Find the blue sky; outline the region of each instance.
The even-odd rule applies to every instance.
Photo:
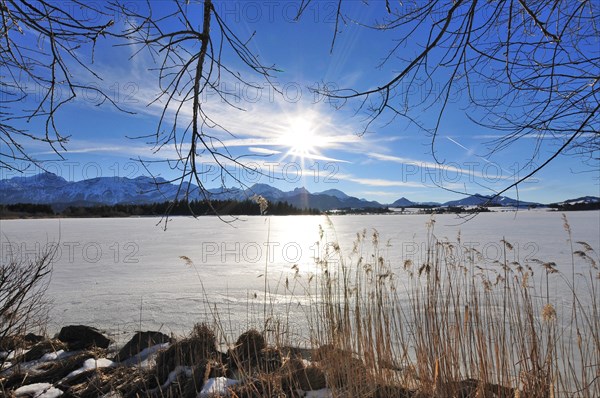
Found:
[[[256,32],[248,46],[266,64],[275,64],[278,69],[273,82],[284,94],[279,94],[256,75],[250,74],[226,51],[224,60],[262,89],[244,88],[224,75],[220,88],[241,97],[234,104],[243,110],[235,109],[210,92],[202,97],[203,107],[233,135],[215,131],[233,155],[243,155],[242,161],[259,170],[261,174],[252,173],[232,164],[226,164],[227,170],[245,184],[268,183],[286,191],[302,185],[313,192],[336,188],[354,196],[389,203],[401,197],[416,201],[447,201],[461,196],[443,188],[468,193],[491,194],[515,181],[515,173],[522,175],[549,156],[557,144],[543,145],[529,166],[536,139],[526,138],[500,152],[489,155],[489,142],[498,136],[498,132],[475,125],[467,116],[476,116],[476,110],[469,107],[464,94],[452,97],[441,124],[435,147],[437,159],[444,164],[437,164],[431,154],[431,137],[405,120],[384,113],[363,136],[364,114],[356,111],[358,103],[330,103],[309,89],[316,86],[371,88],[391,78],[405,62],[398,57],[379,67],[382,59],[394,45],[394,32],[380,32],[359,26],[350,20],[379,21],[385,10],[382,3],[373,2],[369,7],[358,1],[345,1],[346,23],[342,25],[331,54],[336,2],[318,1],[311,3],[300,22],[293,20],[298,4],[293,2],[216,2],[217,11],[241,39],[248,39]],[[109,104],[99,105],[94,93],[79,92],[78,99],[61,110],[58,119],[62,134],[71,136],[63,161],[40,143],[27,144],[28,150],[38,158],[47,160],[45,168],[70,180],[116,175],[130,177],[148,173],[137,159],[155,161],[173,158],[174,148],[167,146],[156,152],[152,139],[129,139],[155,132],[161,109],[160,104],[150,104],[159,91],[155,60],[144,51],[129,59],[135,49],[130,46],[115,47],[118,41],[108,38],[99,42],[92,67],[104,80],[98,81],[82,69],[74,66],[73,74],[81,80],[96,83],[110,94],[117,104],[135,114],[124,113]],[[599,167],[578,157],[561,155],[531,180],[504,194],[527,201],[551,202],[584,195],[600,195]],[[200,156],[200,168],[206,172],[202,178],[208,188],[221,185],[220,175],[212,159]],[[427,84],[410,87],[410,97],[417,103],[431,90],[440,90],[436,81],[433,86]],[[178,175],[164,163],[151,163],[148,170],[168,179]],[[434,120],[437,110],[415,107],[413,116],[424,122]],[[425,32],[415,32],[415,42],[404,47],[400,54],[408,57],[416,52]],[[155,2],[156,12],[164,12],[165,2]],[[40,128],[40,122],[34,120],[26,125],[33,130]],[[224,181],[227,186],[239,185],[230,177]],[[14,176],[14,172],[2,170],[2,178]],[[36,41],[25,32],[23,40]],[[184,109],[183,114],[189,116],[191,109]]]

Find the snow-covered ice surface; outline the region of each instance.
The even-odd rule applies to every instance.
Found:
[[[350,254],[357,233],[366,228],[369,235],[374,227],[379,233],[381,256],[399,268],[408,257],[418,264],[426,254],[427,229],[425,225],[430,217],[425,215],[375,215],[371,216],[331,216],[331,226],[325,216],[247,217],[230,225],[214,217],[173,217],[166,231],[158,224],[161,218],[4,220],[0,224],[1,255],[6,259],[12,247],[30,255],[40,252],[48,242],[58,244],[57,258],[47,296],[53,301],[49,331],[54,333],[66,324],[85,324],[107,330],[127,340],[135,330],[158,330],[180,334],[189,332],[194,323],[211,320],[212,307],[206,304],[207,300],[218,305],[220,318],[235,332],[244,331],[250,323],[262,320],[265,263],[268,263],[269,284],[275,306],[290,303],[290,327],[300,334],[305,326],[304,305],[308,302],[299,291],[293,299],[282,286],[286,276],[293,277],[296,267],[302,275],[318,272],[313,259],[323,247],[316,244],[319,239],[319,224],[324,228],[324,241],[339,243],[346,257]],[[502,259],[502,238],[512,243],[515,249],[512,253],[522,261],[535,258],[556,262],[557,268],[570,274],[571,250],[560,213],[522,210],[517,213],[484,213],[465,223],[454,215],[437,215],[433,232],[438,238],[456,242],[459,230],[461,242],[477,249],[490,261]],[[574,241],[585,241],[600,250],[600,211],[567,212]],[[553,290],[559,298],[566,293],[563,287],[557,285]],[[368,255],[371,239],[365,241],[363,253]],[[185,256],[193,262],[193,266],[179,256]]]

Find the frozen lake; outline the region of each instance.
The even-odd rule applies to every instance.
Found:
[[[285,278],[293,276],[296,266],[305,277],[317,271],[314,258],[324,246],[318,246],[320,225],[323,229],[323,242],[338,242],[346,259],[350,255],[357,233],[366,229],[370,237],[374,227],[379,233],[381,255],[394,266],[401,267],[405,259],[411,259],[418,265],[425,254],[429,215],[381,215],[377,216],[333,216],[328,219],[324,216],[244,217],[229,226],[215,217],[189,218],[173,217],[165,232],[159,218],[4,220],[0,222],[3,260],[17,249],[23,256],[38,253],[48,244],[59,245],[48,295],[52,302],[50,333],[67,324],[86,324],[108,330],[117,336],[139,329],[186,333],[195,322],[212,320],[206,300],[217,305],[221,318],[233,331],[262,320],[265,265],[276,310],[290,313],[290,323],[301,327],[304,315],[302,293],[292,297],[283,288]],[[462,244],[479,249],[488,263],[502,259],[502,238],[512,243],[515,249],[509,259],[555,261],[558,269],[570,273],[571,251],[560,213],[540,211],[521,211],[517,213],[484,213],[465,223],[453,215],[436,215],[433,235],[456,243],[459,232]],[[586,241],[598,252],[600,245],[600,211],[566,213],[575,241]],[[359,252],[367,257],[370,253],[372,240],[368,237]],[[187,264],[180,256],[187,256],[195,265]]]

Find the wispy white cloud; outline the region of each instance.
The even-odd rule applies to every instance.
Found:
[[[71,140],[66,151],[62,152],[63,156],[68,157],[69,154],[82,154],[107,153],[115,155],[142,156],[148,155],[150,153],[151,147],[147,145],[108,145],[108,146],[101,142],[90,141],[86,140]],[[51,155],[56,153],[51,150],[48,151],[44,151],[32,153],[33,156],[46,155]]]
[[[349,161],[325,156],[311,153],[300,153],[293,151],[289,151],[286,153],[286,157],[290,157],[291,159],[295,159],[301,162],[305,159],[316,160],[320,160],[328,162],[339,163],[352,163]]]
[[[248,151],[259,154],[272,155],[280,154],[283,152],[279,151],[265,148],[257,147],[248,147]]]
[[[351,120],[347,111],[332,111],[331,106],[323,102],[314,102],[314,95],[308,90],[309,82],[294,82],[294,87],[300,87],[302,91],[299,100],[292,100],[275,92],[270,86],[258,84],[262,89],[252,93],[251,98],[246,98],[251,94],[230,77],[222,76],[221,87],[232,94],[230,98],[237,109],[215,94],[205,93],[201,98],[203,112],[211,117],[211,122],[204,126],[207,133],[215,138],[211,143],[216,147],[268,147],[263,153],[269,150],[287,152],[289,148],[285,138],[290,132],[295,130],[295,124],[300,120],[308,123],[311,129],[311,138],[316,151],[311,158],[317,159],[347,162],[338,156],[331,156],[330,151],[338,151],[352,153],[360,153],[366,150],[379,149],[397,140],[401,137],[359,136],[353,133],[359,130],[359,120]],[[165,113],[163,130],[168,131],[175,119],[176,112],[179,119],[177,125],[180,130],[187,128],[192,117],[191,101],[178,108],[179,103],[175,101],[165,110],[166,95],[157,100],[162,91],[159,86],[155,60],[142,52],[133,57],[125,69],[119,64],[97,63],[96,70],[103,80],[119,88],[118,104],[128,110],[136,112],[139,117],[150,117],[157,121]],[[155,157],[166,158],[165,151],[161,150]],[[154,133],[154,127],[149,127],[153,130],[144,133]],[[130,48],[124,54],[129,56]],[[239,101],[234,98],[237,94]]]
[[[385,191],[380,191],[366,190],[360,192],[360,195],[366,195],[374,197],[378,196],[381,197],[389,197],[398,198],[406,194],[406,193],[391,192]],[[352,195],[355,196],[357,195]]]

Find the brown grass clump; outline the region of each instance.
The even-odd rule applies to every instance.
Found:
[[[195,327],[191,337],[174,343],[167,349],[158,354],[156,360],[156,372],[159,384],[165,383],[170,373],[175,370],[177,366],[192,366],[206,362],[217,357],[216,340],[214,332],[205,325],[201,325]]]
[[[209,326],[204,323],[196,323],[193,327],[191,334],[191,338],[196,338],[207,342],[207,346],[208,345],[216,346],[216,337],[214,332]]]
[[[268,373],[273,373],[281,369],[284,359],[282,354],[280,350],[276,348],[272,347],[265,347],[259,354],[258,367],[261,372]]]
[[[319,347],[313,356],[313,359],[318,362],[327,379],[327,385],[335,389],[341,390],[345,390],[348,386],[352,386],[352,391],[345,392],[357,396],[365,396],[371,388],[369,385],[367,371],[362,360],[354,357],[352,353],[338,348],[331,344],[327,344]]]
[[[209,361],[203,361],[202,363],[193,367],[191,371],[191,377],[187,378],[183,387],[183,392],[181,396],[183,398],[195,398],[208,378],[212,367]]]
[[[169,343],[173,340],[170,337],[160,332],[146,331],[138,331],[120,350],[115,357],[115,360],[122,361],[135,356],[145,349],[158,344]]]
[[[152,371],[143,369],[124,367],[116,367],[110,374],[110,378],[102,380],[105,386],[109,386],[108,391],[119,392],[123,398],[138,398],[144,396],[144,392],[156,387],[156,380]],[[88,389],[90,398],[93,396],[93,389]],[[104,391],[108,388],[103,388],[102,391]]]
[[[254,329],[252,329],[240,335],[236,342],[233,353],[238,360],[243,361],[249,361],[257,363],[261,355],[261,351],[266,347],[266,343],[262,334]]]
[[[261,398],[265,397],[276,398],[284,398],[294,396],[284,391],[281,375],[277,373],[261,373],[256,376],[245,380],[245,382],[241,384],[235,385],[230,388],[231,397],[240,398]]]
[[[7,336],[0,339],[0,351],[13,351],[19,349],[28,349],[32,346],[44,340],[43,336],[38,335],[31,333],[27,333],[29,334],[23,335]]]
[[[287,391],[295,391],[299,389],[306,391],[324,389],[327,385],[325,374],[321,368],[315,365],[306,366],[302,360],[298,358],[290,358],[284,365],[282,369],[284,389]]]
[[[372,398],[419,398],[419,394],[414,391],[405,388],[400,386],[388,385],[377,385],[372,395]],[[420,398],[426,398],[425,396],[421,395]]]
[[[62,390],[69,396],[74,396],[80,398],[91,398],[101,396],[112,391],[118,391],[126,397],[126,392],[135,386],[140,377],[141,371],[123,367],[114,368],[110,367],[96,369],[89,370],[60,383],[58,387]]]

